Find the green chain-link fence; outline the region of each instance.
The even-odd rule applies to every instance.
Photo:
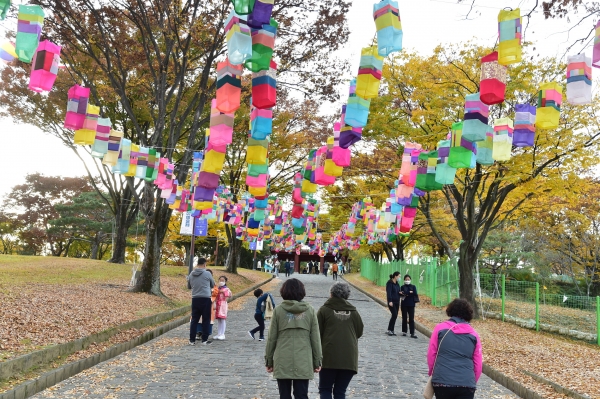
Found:
[[[508,280],[505,275],[480,274],[474,283],[480,306],[485,315],[512,322],[531,329],[551,331],[589,341],[593,340],[600,346],[600,297],[592,297],[545,294],[543,286],[536,282]],[[436,258],[428,258],[422,261],[415,263],[397,261],[383,264],[367,259],[362,259],[360,275],[380,286],[385,286],[392,272],[399,271],[402,275],[409,274],[420,295],[430,297],[432,305],[440,307],[447,305],[451,300],[459,296],[459,275],[456,259],[439,265]]]

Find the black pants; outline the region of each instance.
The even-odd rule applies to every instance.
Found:
[[[192,298],[192,317],[190,325],[190,342],[195,342],[196,338],[197,325],[201,317],[202,319],[202,343],[208,340],[211,318],[211,298]]]
[[[351,370],[331,369],[322,369],[319,373],[319,387],[320,399],[346,399],[346,391],[349,384],[355,373]]]
[[[393,306],[389,306],[388,302],[388,307],[391,313],[391,317],[388,326],[388,331],[394,332],[394,329],[395,325],[398,315],[399,307],[399,303],[393,303]]]
[[[415,308],[414,306],[410,307],[407,307],[401,306],[402,320],[402,332],[405,333],[407,332],[407,320],[408,322],[408,326],[410,330],[410,335],[414,335],[415,329],[414,316]]]
[[[336,271],[332,272],[333,278],[333,280],[337,280],[338,278],[338,272],[334,272]]]
[[[309,380],[301,380],[281,379],[277,380],[280,397],[280,399],[292,399],[292,386],[293,388],[293,395],[294,399],[308,399]]]
[[[264,334],[265,326],[264,318],[262,314],[255,314],[254,317],[258,324],[258,326],[249,332],[253,335],[257,332],[259,332],[259,338],[264,338]]]
[[[286,268],[286,277],[289,277],[290,275],[290,269],[288,268]]]
[[[475,394],[475,393],[472,389],[463,387],[434,387],[435,399],[473,399]]]

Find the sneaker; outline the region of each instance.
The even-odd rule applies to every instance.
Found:
[[[257,340],[261,342],[264,341],[265,338],[263,337],[261,337]]]
[[[189,341],[188,345],[191,346],[195,346],[196,344],[196,342],[194,341]]]
[[[207,341],[209,340],[202,342],[202,345],[208,345],[212,343],[212,341]]]
[[[214,339],[217,340],[225,340],[225,336],[223,335],[217,335],[219,336],[215,336]]]
[[[388,334],[390,336],[396,336],[396,335],[393,331],[389,331]]]
[[[405,333],[403,333],[402,336],[407,336],[407,334]]]
[[[414,339],[419,338],[415,335],[411,335],[411,338],[416,338]]]
[[[249,331],[248,330],[248,335],[254,340],[255,339],[254,334],[253,334]]]

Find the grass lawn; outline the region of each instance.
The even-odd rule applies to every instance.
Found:
[[[161,290],[169,300],[145,294],[127,292],[132,273],[132,265],[121,265],[83,259],[0,255],[0,354],[0,362],[43,347],[73,340],[146,316],[189,304],[190,296],[186,281],[187,267],[161,266]],[[229,279],[228,285],[234,294],[269,278],[270,274],[240,268],[237,275],[226,273],[223,267],[210,267],[216,278],[225,274]]]

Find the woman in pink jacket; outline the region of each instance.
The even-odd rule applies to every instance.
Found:
[[[437,325],[432,332],[427,355],[429,370],[436,399],[473,399],[476,389],[476,384],[482,372],[482,350],[480,338],[469,323],[473,316],[473,309],[469,302],[463,299],[456,299],[447,306],[446,313],[450,319]]]
[[[228,309],[227,299],[233,295],[230,290],[226,285],[228,278],[222,275],[219,279],[218,288],[218,292],[217,297],[215,303],[216,303],[215,316],[217,320],[218,326],[218,334],[213,339],[220,340],[224,340],[225,338],[226,321]]]

